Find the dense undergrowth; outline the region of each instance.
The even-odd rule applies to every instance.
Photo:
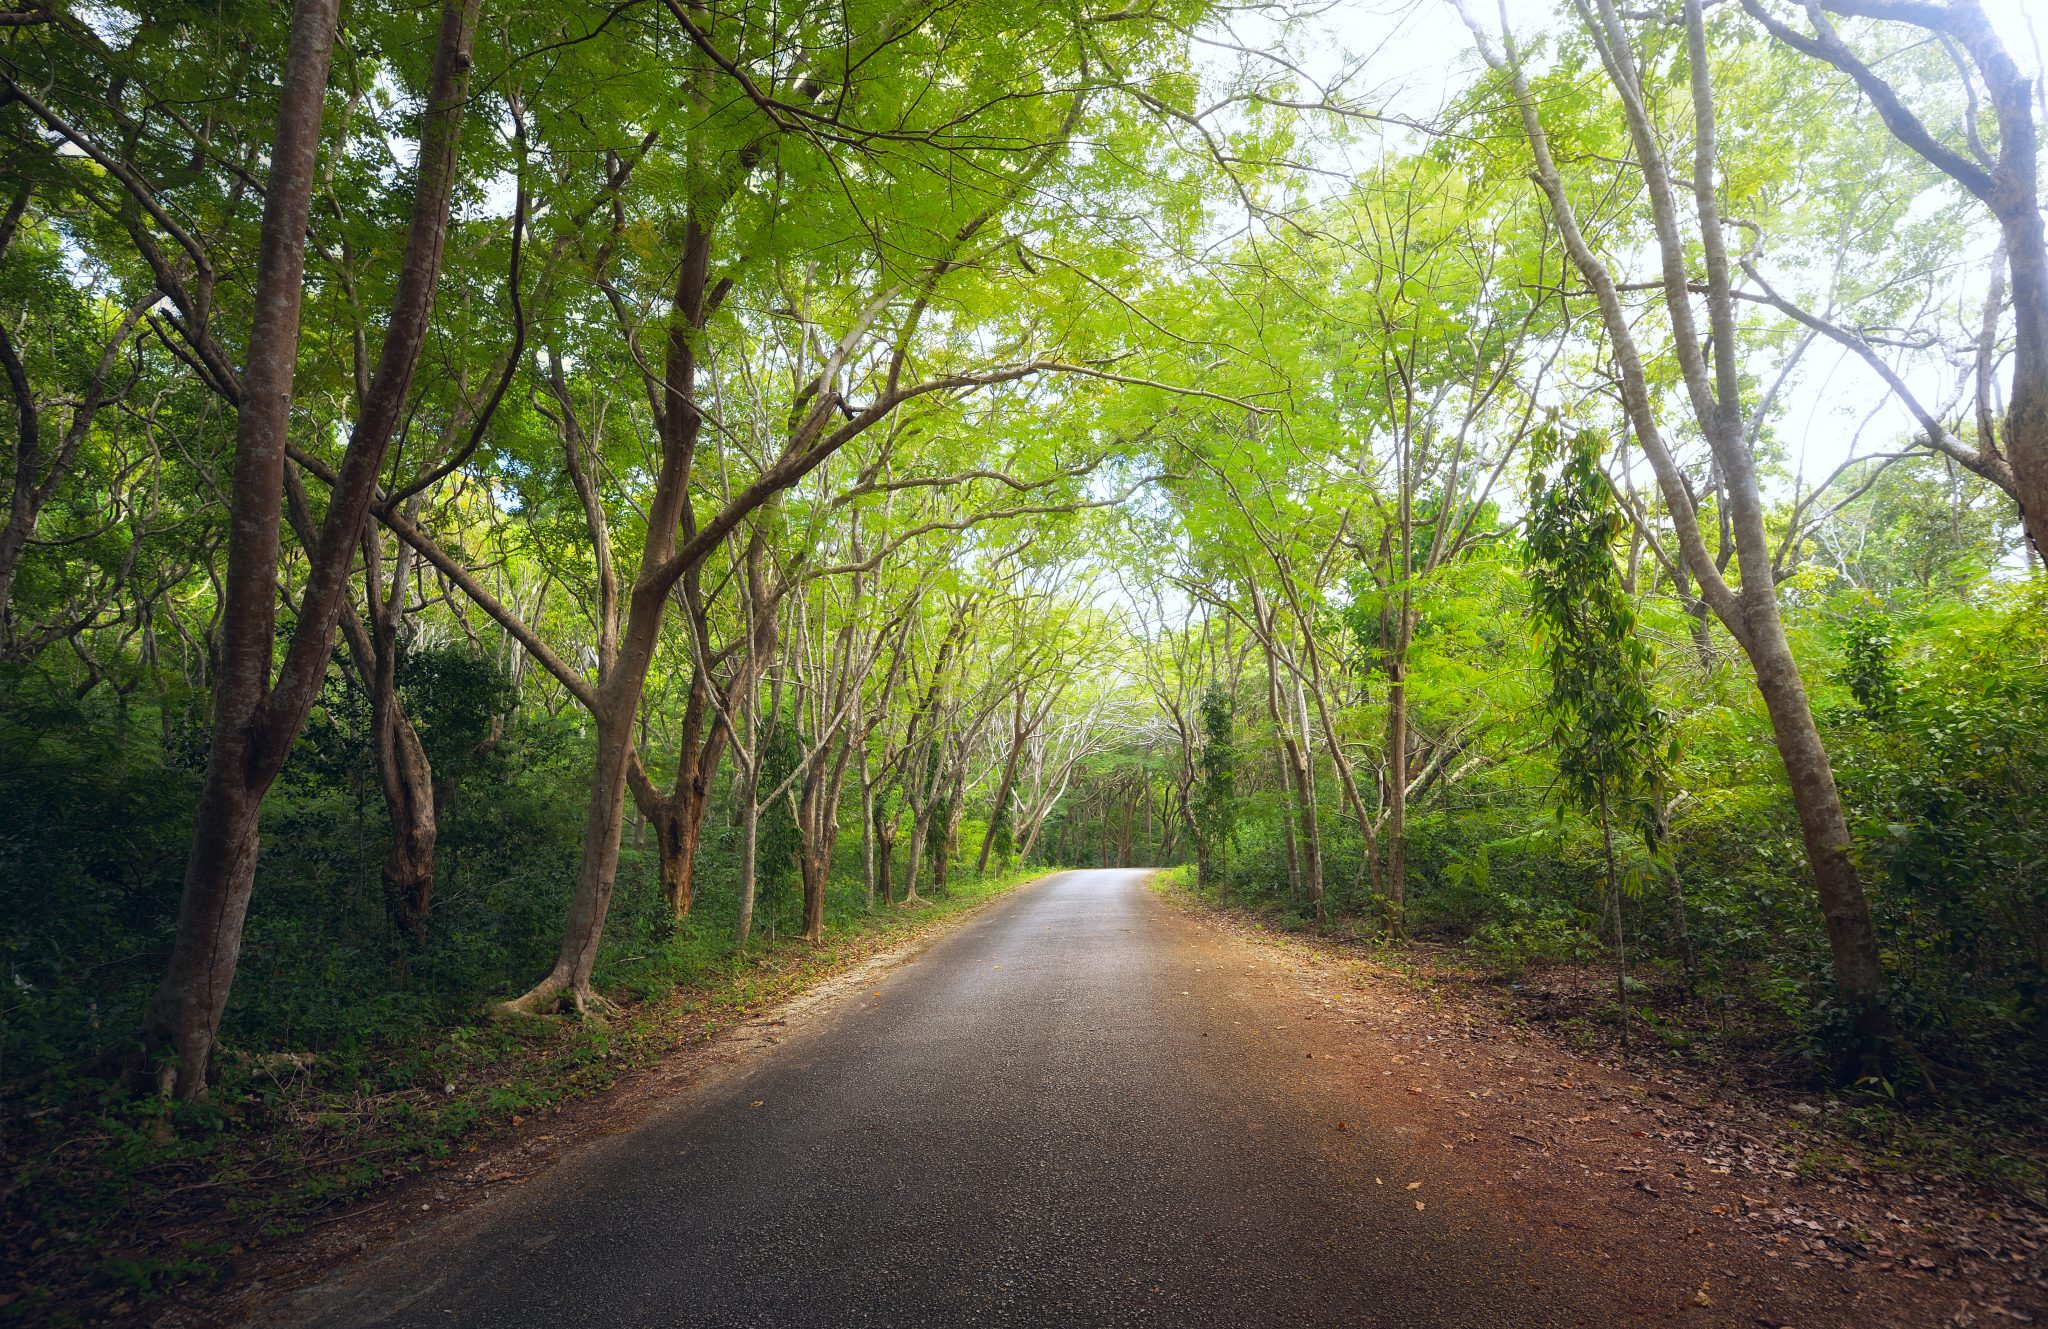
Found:
[[[1640,853],[1624,894],[1629,952],[1626,1011],[1632,1054],[1686,1067],[1732,1089],[1834,1101],[1830,1121],[1873,1158],[1928,1172],[1983,1180],[2037,1203],[2048,1202],[2048,1126],[2039,1089],[2048,1067],[2048,609],[2039,587],[1986,590],[1976,603],[1881,614],[1856,599],[1810,616],[1802,639],[1881,937],[1900,1037],[1882,1077],[1842,1076],[1838,1053],[1851,1036],[1834,1001],[1827,950],[1764,722],[1731,680],[1700,672],[1684,680],[1679,804],[1661,866]],[[1528,757],[1437,801],[1410,822],[1408,942],[1388,941],[1368,881],[1334,881],[1322,925],[1289,888],[1280,824],[1255,812],[1241,829],[1226,885],[1200,891],[1209,902],[1240,907],[1270,926],[1321,933],[1365,946],[1375,960],[1426,979],[1482,986],[1518,1018],[1542,1024],[1585,1050],[1619,1051],[1623,1020],[1610,927],[1601,901],[1598,831],[1578,818],[1558,819],[1526,778]],[[1357,851],[1331,818],[1333,859]],[[1683,941],[1668,890],[1673,873],[1683,898]],[[1191,868],[1174,877],[1194,892]]]
[[[1971,597],[1880,610],[1858,595],[1817,604],[1800,622],[1800,644],[1855,835],[1855,854],[1875,912],[1901,1040],[1883,1076],[1859,1086],[1842,1079],[1840,1053],[1852,1036],[1835,1001],[1827,949],[1768,727],[1737,667],[1702,668],[1685,654],[1674,624],[1665,648],[1671,704],[1683,748],[1664,859],[1624,843],[1628,1010],[1639,1041],[1680,1059],[1739,1068],[1740,1077],[1792,1089],[1845,1088],[1883,1113],[1918,1112],[2040,1138],[2048,1051],[2048,603],[2040,586],[1981,586]],[[1598,827],[1554,810],[1541,746],[1506,726],[1495,732],[1480,770],[1412,811],[1408,831],[1407,933],[1424,952],[1537,994],[1558,990],[1557,1013],[1611,1038],[1619,1022],[1612,933],[1602,897]],[[1314,909],[1290,883],[1284,804],[1275,790],[1246,782],[1225,884],[1207,891],[1291,927],[1314,927]],[[1326,806],[1322,821],[1328,878],[1322,931],[1379,944],[1383,915],[1352,822]],[[1512,716],[1514,665],[1491,695]],[[1683,938],[1670,895],[1673,877],[1683,900]]]

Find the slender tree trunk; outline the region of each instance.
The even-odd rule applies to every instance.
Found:
[[[1305,848],[1304,877],[1317,922],[1327,921],[1326,896],[1316,779],[1303,684],[1297,673],[1295,680],[1296,720],[1300,737],[1295,754],[1297,774],[1302,796],[1303,838]]]
[[[758,786],[755,771],[745,763],[737,763],[745,777],[734,782],[744,786],[738,790],[741,824],[741,856],[738,906],[735,936],[738,948],[743,952],[749,940],[756,901],[759,807],[757,803]]]
[[[905,887],[904,904],[914,903],[918,898],[918,880],[931,821],[932,810],[928,804],[921,809],[913,809],[905,869]]]
[[[1706,599],[1752,662],[1790,787],[1830,944],[1836,983],[1863,1036],[1862,1060],[1868,1069],[1894,1027],[1871,914],[1850,854],[1851,843],[1830,763],[1784,633],[1754,458],[1748,446],[1735,348],[1737,325],[1716,184],[1714,115],[1702,6],[1693,0],[1683,6],[1695,121],[1692,191],[1700,225],[1692,238],[1703,250],[1713,355],[1697,329],[1687,237],[1681,233],[1673,178],[1641,94],[1640,75],[1609,0],[1580,0],[1581,13],[1623,104],[1657,234],[1668,318],[1693,414],[1725,479],[1723,499],[1742,577],[1739,590],[1726,584],[1699,531],[1697,508],[1660,433],[1642,358],[1610,271],[1586,239],[1549,147],[1535,98],[1514,52],[1499,50],[1459,0],[1455,0],[1489,64],[1508,74],[1541,187],[1570,257],[1596,296],[1616,363],[1631,426],[1657,474],[1682,552]]]
[[[376,767],[392,831],[392,846],[380,871],[389,915],[419,946],[425,943],[433,900],[438,823],[437,788],[433,770],[416,728],[404,711],[397,675],[406,584],[412,566],[410,549],[401,547],[391,567],[391,588],[387,596],[383,584],[382,542],[375,527],[367,527],[362,535],[367,631],[352,613],[344,613],[342,626],[371,700]],[[295,481],[292,488],[294,513],[304,505]]]
[[[1623,903],[1614,852],[1608,795],[1603,788],[1600,803],[1600,819],[1605,867],[1605,886],[1611,911],[1616,961],[1616,994],[1622,1047],[1625,1054],[1629,1043],[1629,1017],[1626,988],[1627,963],[1625,943]]]
[[[1295,830],[1296,817],[1283,814],[1280,821],[1290,897],[1300,898],[1302,882]],[[1296,800],[1289,759],[1283,742],[1276,740],[1275,747],[1276,764],[1284,803],[1291,807]]]
[[[1020,865],[1028,863],[1036,845],[1044,823],[1044,816],[1032,818],[1020,846],[1017,860]]]
[[[1388,700],[1387,746],[1386,862],[1386,923],[1389,933],[1397,938],[1405,934],[1405,844],[1407,789],[1409,784],[1407,691],[1405,677],[1405,661],[1391,661]]]
[[[712,241],[710,230],[694,205],[684,219],[682,254],[668,330],[663,397],[661,462],[648,512],[639,573],[631,589],[626,626],[617,660],[598,686],[592,712],[597,734],[597,748],[584,831],[584,848],[555,965],[528,993],[498,1006],[502,1015],[544,1012],[565,998],[581,1014],[594,1004],[591,979],[614,885],[629,772],[635,754],[632,744],[634,722],[675,576],[666,572],[688,514],[689,478],[702,421],[697,402],[697,338],[705,319]]]
[[[877,888],[877,838],[875,820],[877,812],[873,789],[863,769],[861,780],[861,805],[864,908],[871,913],[875,907]]]

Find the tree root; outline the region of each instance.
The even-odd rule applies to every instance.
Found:
[[[495,1005],[490,1012],[494,1018],[511,1019],[571,1014],[579,1019],[594,1020],[617,1014],[621,1008],[590,988],[588,984],[576,984],[552,973],[522,996]]]

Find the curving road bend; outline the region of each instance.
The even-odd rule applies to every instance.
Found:
[[[1301,1046],[1299,1007],[1280,1002],[1255,956],[1157,900],[1136,870],[1065,872],[1012,894],[757,1059],[647,1123],[476,1209],[418,1226],[401,1244],[266,1311],[256,1323],[332,1326],[617,1326],[1278,1325],[1527,1326],[1578,1323],[1587,1312],[1546,1287],[1555,1272],[1515,1226],[1464,1206],[1417,1205],[1435,1190],[1430,1141],[1364,1121],[1358,1101]]]

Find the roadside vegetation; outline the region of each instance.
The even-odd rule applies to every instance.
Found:
[[[2039,1203],[2038,1144],[2048,1031],[2048,280],[2036,142],[2048,109],[2020,35],[1973,0],[1509,7],[1519,31],[1464,6],[1154,5],[271,2],[166,7],[20,0],[0,10],[0,421],[11,448],[0,591],[0,1315],[98,1317],[224,1270],[234,1244],[306,1222],[518,1112],[587,1087],[1047,864],[1190,865],[1202,896],[1554,997],[1589,1038],[1837,1095],[1884,1135],[1996,1133],[1978,1157]]]

